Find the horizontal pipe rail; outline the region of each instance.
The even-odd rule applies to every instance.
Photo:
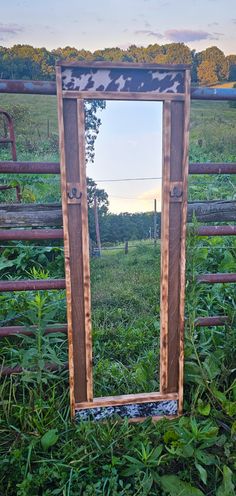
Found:
[[[16,161],[18,162],[8,161],[0,161],[0,173],[15,174],[60,174],[60,164],[56,162],[24,162]]]
[[[197,276],[197,282],[202,283],[207,283],[211,284],[218,283],[235,283],[236,281],[236,273],[217,273],[215,274],[201,274]]]
[[[14,141],[12,139],[8,138],[1,138],[0,141],[0,143],[4,144],[8,143],[12,143]]]
[[[11,161],[0,161],[0,173],[13,174],[60,174],[60,162],[23,162],[19,161],[15,162]],[[236,163],[189,163],[189,174],[199,175],[206,174],[236,174]]]
[[[12,189],[16,187],[17,186],[5,185],[0,185],[0,191],[2,191]]]
[[[0,338],[16,335],[20,334],[21,335],[28,335],[30,336],[35,334],[35,330],[38,327],[34,326],[27,327],[23,326],[6,326],[4,327],[0,327]],[[45,329],[44,333],[46,334],[61,333],[67,333],[67,325],[65,324],[56,324],[53,326],[49,326]]]
[[[36,94],[41,95],[56,95],[56,85],[55,81],[45,81],[23,80],[10,80],[2,79],[0,82],[0,93]],[[191,86],[191,99],[196,100],[220,100],[224,101],[231,100],[236,100],[236,90],[232,88],[219,88],[197,87]]]
[[[26,291],[43,290],[54,290],[65,289],[65,279],[46,279],[44,280],[28,280],[0,281],[0,292]]]
[[[199,87],[191,87],[191,99],[194,100],[208,100],[229,101],[235,101],[236,99],[236,89],[232,88],[219,88]]]
[[[198,174],[196,175],[203,174],[236,174],[236,163],[190,163],[189,166],[189,174]]]
[[[0,79],[0,93],[28,94],[49,95],[56,95],[56,85],[55,81],[46,81],[24,80],[14,80]]]
[[[196,231],[197,236],[227,236],[236,235],[236,226],[230,225],[232,226],[223,226],[219,225],[221,226],[199,226]]]
[[[14,367],[6,367],[0,368],[0,377],[12,375],[10,374],[19,374],[27,370],[22,368],[21,366],[16,366]],[[45,370],[52,371],[56,371],[68,369],[68,363],[65,363],[61,365],[50,363],[46,363],[45,366]],[[35,370],[31,369],[30,369],[31,372]]]
[[[200,317],[195,320],[195,326],[198,327],[205,327],[222,326],[226,324],[227,324],[228,320],[229,320],[227,316],[216,316],[212,317]]]
[[[0,232],[0,240],[37,240],[58,239],[62,239],[63,237],[63,230],[61,229],[30,229],[26,230],[22,229],[1,229]]]

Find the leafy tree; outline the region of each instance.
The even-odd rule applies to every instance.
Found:
[[[111,61],[115,62],[116,61],[120,61],[124,60],[124,51],[118,47],[114,47],[116,48],[106,48],[102,50],[97,50],[93,53],[92,58],[93,60],[102,61]]]
[[[86,101],[85,106],[85,118],[86,140],[86,157],[90,162],[94,162],[94,147],[95,141],[97,137],[101,123],[101,119],[97,116],[98,111],[100,111],[105,108],[107,102],[100,100],[89,100],[91,101]]]
[[[139,239],[139,240],[148,238],[150,233],[150,228],[153,229],[153,212],[135,213],[130,213],[127,212],[118,214],[108,213],[104,215],[99,217],[100,225],[100,231],[102,244],[107,242],[114,243],[128,240],[132,240]],[[160,218],[161,214],[159,212],[157,215],[157,231],[160,232]]]
[[[88,209],[88,214],[89,228],[90,240],[96,241],[95,221],[94,214],[94,198],[96,194],[99,220],[100,224],[103,219],[103,217],[107,214],[109,205],[108,196],[104,189],[98,189],[97,185],[93,179],[87,177],[87,187]]]
[[[236,108],[236,100],[232,100],[234,101],[229,101],[229,106],[232,108]],[[233,88],[235,88],[236,90],[236,82],[233,86]]]
[[[97,199],[97,204],[100,215],[105,215],[108,211],[109,202],[108,199],[108,195],[104,189],[100,189],[98,188],[96,183],[93,179],[88,177],[87,180],[87,187],[88,205],[89,209],[94,207],[94,200],[95,194]]]
[[[172,44],[167,44],[162,46],[162,54],[156,57],[156,62],[175,64],[190,64],[192,63],[192,59],[191,50],[183,43],[170,43]]]
[[[199,53],[199,62],[207,62],[211,63],[212,68],[213,67],[217,77],[217,81],[222,81],[228,78],[229,70],[229,64],[227,59],[224,54],[218,47],[214,46],[210,47],[203,51]]]
[[[235,81],[236,79],[236,55],[230,55],[226,57],[226,58],[228,62],[229,68],[229,78],[228,76],[229,81]]]
[[[205,60],[199,65],[197,72],[200,83],[205,84],[212,84],[217,82],[218,78],[217,79],[216,67],[215,63],[213,61]]]
[[[54,58],[55,62],[61,59],[65,59],[71,61],[76,61],[91,60],[92,58],[92,53],[89,51],[83,50],[79,50],[74,47],[71,47],[67,46],[63,48],[58,48],[54,50],[51,52]]]
[[[68,46],[49,51],[45,48],[35,48],[29,45],[14,45],[12,48],[0,47],[0,77],[7,79],[55,79],[55,64],[57,60],[64,59],[72,61],[90,61],[94,60],[142,62],[159,63],[181,63],[192,64],[192,80],[197,83],[198,67],[204,62],[209,62],[214,65],[214,71],[217,76],[216,81],[221,81],[227,79],[234,80],[236,76],[236,55],[233,54],[226,57],[222,51],[216,46],[210,47],[203,51],[198,53],[190,50],[188,46],[183,43],[171,43],[163,45],[155,44],[146,47],[139,47],[133,44],[126,50],[116,47],[107,48],[91,52],[86,50]],[[211,71],[213,71],[213,65]]]

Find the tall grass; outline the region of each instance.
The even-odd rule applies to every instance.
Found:
[[[66,341],[63,335],[45,335],[44,329],[55,317],[56,308],[53,293],[31,295],[24,311],[27,323],[36,325],[35,336],[3,339],[1,345],[8,364],[20,361],[24,373],[2,379],[0,389],[1,422],[0,492],[6,496],[63,495],[157,495],[234,495],[234,452],[236,393],[235,373],[233,364],[235,341],[234,316],[232,311],[233,287],[222,286],[207,300],[207,290],[195,284],[195,275],[207,262],[202,255],[203,241],[190,237],[188,256],[185,399],[185,416],[174,421],[163,420],[153,425],[149,419],[139,425],[116,421],[101,423],[86,422],[75,425],[70,419],[68,391],[68,372],[59,367],[66,361]],[[157,354],[159,330],[158,275],[152,269],[159,260],[159,249],[141,247],[127,255],[119,253],[92,261],[94,352],[94,369],[96,393],[103,394],[135,390],[137,386],[142,390],[152,387],[156,376]],[[225,331],[219,328],[195,330],[193,320],[200,312],[212,312],[219,304],[231,315],[231,322]],[[57,360],[59,372],[45,371],[45,364]]]

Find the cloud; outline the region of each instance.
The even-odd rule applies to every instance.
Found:
[[[15,24],[6,24],[0,23],[0,40],[3,41],[8,38],[12,36],[16,35],[22,32],[23,32],[23,27],[19,25]]]
[[[231,19],[234,24],[236,24],[236,18],[232,18],[234,19]]]
[[[143,35],[143,34],[148,36],[157,38],[162,39],[165,37],[160,33],[159,32],[146,29],[142,30],[136,30],[134,33],[134,34],[139,35],[139,34]]]
[[[210,27],[214,26],[218,26],[220,24],[217,22],[211,22],[213,23],[209,23],[208,26]]]
[[[211,40],[215,40],[224,34],[217,32],[212,33],[205,31],[201,30],[175,29],[166,30],[163,34],[157,31],[148,29],[141,29],[139,30],[135,30],[134,33],[136,35],[145,35],[149,37],[153,37],[157,39],[164,39],[168,40],[172,42],[182,42],[186,43],[196,41],[207,40],[205,39]]]
[[[210,33],[205,31],[199,30],[192,30],[184,29],[180,30],[176,29],[173,29],[165,31],[165,38],[169,39],[170,41],[177,42],[187,42],[204,40],[209,39],[217,39]]]

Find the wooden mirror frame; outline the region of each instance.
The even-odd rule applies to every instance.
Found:
[[[80,420],[91,418],[95,420],[108,418],[115,414],[135,420],[140,420],[148,416],[158,419],[164,416],[172,417],[182,413],[183,401],[184,325],[185,273],[185,256],[188,160],[190,105],[190,67],[186,65],[170,65],[96,62],[84,63],[73,63],[65,61],[56,65],[60,151],[61,182],[65,259],[69,360],[70,398],[72,416]],[[91,315],[88,218],[86,174],[84,101],[89,99],[122,100],[147,100],[163,102],[163,146],[162,203],[161,242],[161,306],[160,365],[160,392],[156,392],[93,398]]]

